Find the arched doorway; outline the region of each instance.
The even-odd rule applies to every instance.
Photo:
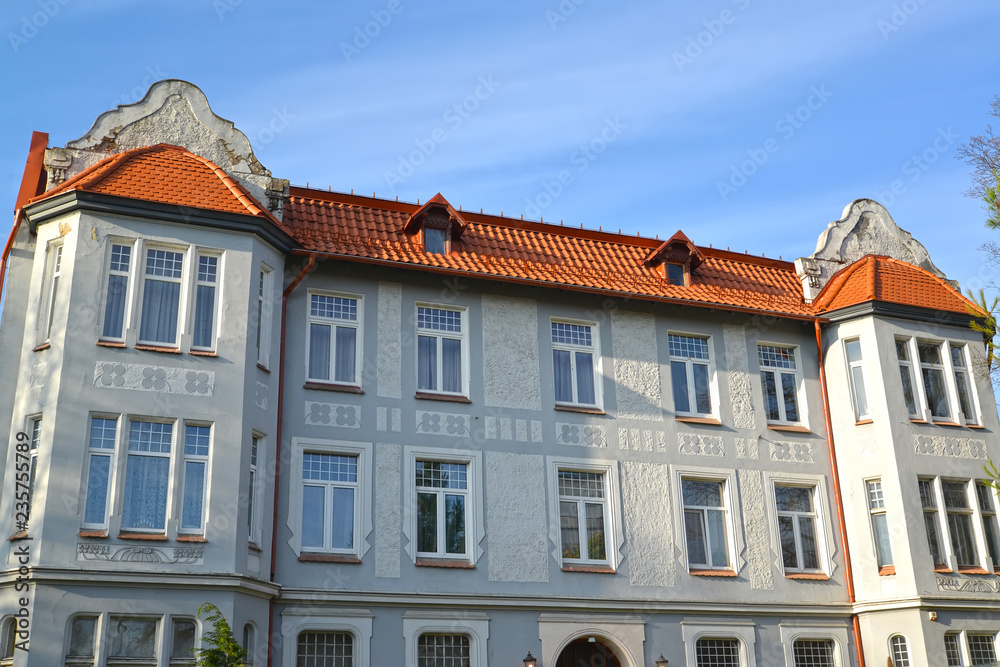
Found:
[[[556,667],[621,667],[621,663],[612,650],[595,638],[584,637],[576,640],[564,648],[556,662]]]

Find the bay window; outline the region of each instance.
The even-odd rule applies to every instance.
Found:
[[[106,528],[108,519],[108,502],[111,490],[110,486],[114,467],[118,427],[118,418],[94,416],[91,419],[89,438],[85,505],[82,525],[86,528]]]
[[[893,567],[893,560],[884,498],[881,480],[867,481],[868,502],[873,534],[877,564],[880,569],[880,573],[885,573],[884,568]]]
[[[908,340],[902,339],[896,339],[895,342],[901,380],[904,401],[906,405],[911,418],[918,418],[920,415],[917,408],[914,373],[913,367],[910,356]]]
[[[204,350],[210,350],[214,348],[216,337],[215,329],[216,321],[217,284],[218,280],[219,257],[215,255],[199,254],[196,280],[195,299],[195,308],[193,328],[192,348],[198,348]]]
[[[180,531],[186,532],[202,533],[204,529],[205,511],[205,497],[208,465],[211,437],[211,427],[207,426],[186,424],[185,429],[185,436],[183,466],[184,466]]]
[[[857,338],[845,342],[845,348],[848,365],[850,385],[856,419],[860,421],[870,417],[860,342]]]
[[[108,273],[102,333],[102,339],[114,341],[124,341],[125,331],[125,321],[128,299],[130,270],[132,258],[132,245],[112,244]]]

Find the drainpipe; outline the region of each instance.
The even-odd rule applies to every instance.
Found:
[[[13,225],[0,259],[0,297],[4,289],[6,272],[9,256],[21,223],[24,217],[23,208],[29,199],[42,193],[45,185],[44,156],[48,141],[48,134],[35,131],[32,135],[28,157],[16,201]]]
[[[277,404],[277,414],[278,418],[275,442],[275,465],[273,511],[272,539],[270,573],[270,581],[274,582],[276,567],[278,516],[279,485],[281,462],[281,456],[283,401],[283,393],[285,373],[285,341],[287,301],[290,294],[314,267],[316,263],[316,253],[311,253],[307,262],[300,272],[283,291],[281,307],[280,346],[278,372],[279,382]],[[273,655],[274,600],[272,597],[269,607],[268,642],[267,663],[269,667],[273,664]]]
[[[822,339],[819,319],[814,319],[818,358],[819,376],[832,477],[841,543],[844,555],[846,579],[849,597],[849,601],[853,606],[855,602],[855,594],[850,553],[846,532],[846,525],[834,439],[824,363]],[[858,614],[854,613],[852,608],[852,624],[859,667],[865,667],[865,662]]]

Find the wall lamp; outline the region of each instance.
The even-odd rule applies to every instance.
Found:
[[[536,667],[536,658],[532,656],[531,652],[529,651],[523,661],[525,667]]]
[[[669,660],[665,659],[661,651],[658,659],[655,662],[656,667],[667,667]]]

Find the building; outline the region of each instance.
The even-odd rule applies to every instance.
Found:
[[[1000,619],[997,495],[983,480],[982,463],[1000,459],[997,412],[990,382],[976,371],[984,341],[969,326],[968,302],[879,203],[857,199],[821,234],[816,252],[793,263],[698,246],[680,231],[664,241],[456,210],[441,194],[416,204],[290,186],[260,165],[244,135],[211,110],[202,92],[187,82],[156,82],[142,101],[104,113],[82,138],[58,149],[34,135],[3,265],[2,370],[0,428],[9,432],[0,508],[11,529],[0,588],[0,665],[182,665],[205,631],[195,612],[204,601],[221,608],[257,665],[457,667],[540,665],[699,665],[762,667],[984,665],[997,660]]]

